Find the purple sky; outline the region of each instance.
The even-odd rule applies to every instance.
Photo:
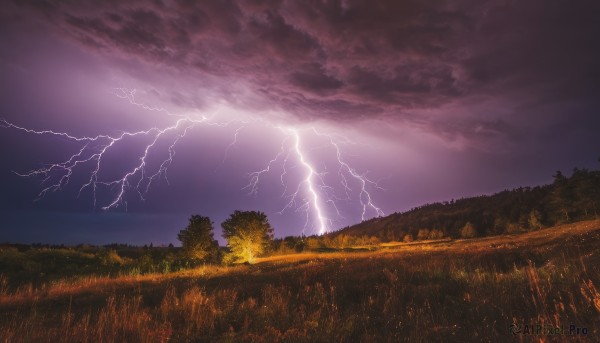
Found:
[[[176,235],[193,213],[210,216],[220,237],[220,224],[234,209],[266,211],[277,236],[318,233],[322,227],[337,229],[377,215],[406,210],[425,203],[496,192],[508,188],[549,183],[555,170],[569,172],[573,167],[597,168],[600,151],[600,43],[600,4],[596,1],[200,1],[153,1],[134,5],[121,1],[15,1],[0,8],[0,118],[18,126],[38,131],[51,130],[79,137],[106,135],[115,138],[126,132],[169,128],[181,119],[183,124],[159,136],[147,154],[145,168],[127,177],[122,198],[117,198],[121,184],[100,184],[120,180],[135,168],[157,132],[119,140],[102,155],[95,200],[90,186],[79,191],[91,178],[96,159],[75,166],[68,182],[36,201],[39,191],[60,181],[66,170],[53,169],[48,179],[15,175],[67,161],[85,146],[86,141],[25,132],[12,127],[0,128],[0,241],[67,243],[176,243]],[[167,171],[147,184],[171,152],[176,152]],[[81,156],[82,160],[101,150],[100,141],[94,141]],[[253,173],[270,166],[260,177],[255,194],[250,194]],[[313,194],[306,180],[311,167]],[[120,89],[137,90],[132,99]],[[190,129],[169,149],[186,126]],[[286,207],[296,190],[296,201]],[[101,210],[118,200],[110,210]]]

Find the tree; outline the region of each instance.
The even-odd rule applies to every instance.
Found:
[[[503,233],[507,231],[506,229],[508,226],[508,219],[502,216],[499,216],[495,218],[493,225],[492,232],[494,235],[498,235]]]
[[[538,230],[542,228],[543,228],[543,226],[541,222],[541,214],[538,210],[534,209],[532,209],[529,214],[528,221],[528,223],[530,230]]]
[[[286,236],[282,241],[283,245],[282,243],[278,248],[273,250],[279,250],[279,252],[285,252],[289,251],[302,252],[306,246],[306,243],[304,238],[303,237],[295,236]]]
[[[376,246],[382,243],[381,242],[376,236],[371,236],[368,241],[368,245]]]
[[[523,230],[521,226],[517,223],[508,223],[506,227],[506,233],[511,234],[517,234],[523,232]]]
[[[236,211],[230,215],[230,217],[221,224],[223,231],[223,236],[227,241],[230,252],[226,257],[228,262],[244,262],[253,263],[256,257],[262,254],[268,249],[270,244],[273,239],[273,230],[268,221],[267,217],[264,213],[255,211]]]
[[[430,240],[431,239],[440,239],[444,238],[444,232],[438,229],[432,229],[429,235]]]
[[[430,234],[430,230],[425,228],[423,229],[419,229],[418,233],[417,234],[417,239],[420,240],[424,240],[429,239]]]
[[[324,247],[323,243],[322,245],[322,240],[315,236],[311,236],[306,239],[306,248],[310,250],[314,250],[319,249]]]
[[[550,201],[555,211],[556,221],[558,224],[563,223],[571,222],[571,215],[575,208],[574,203],[574,191],[569,181],[569,178],[566,177],[558,170],[554,176],[553,190],[550,197]]]
[[[178,233],[178,240],[181,241],[183,250],[185,256],[193,260],[200,261],[213,261],[217,260],[218,254],[218,243],[213,236],[213,224],[209,218],[198,215],[192,215],[189,220],[189,225]]]
[[[573,184],[573,189],[575,201],[574,204],[580,215],[578,219],[587,219],[598,216],[598,206],[600,199],[600,173],[597,171],[589,171],[586,169],[581,170],[575,169],[573,174],[569,181]]]
[[[477,233],[474,225],[469,222],[468,222],[462,227],[461,232],[461,237],[464,238],[472,238],[476,237]]]
[[[344,249],[349,248],[356,243],[354,237],[346,234],[339,234],[333,239],[332,243],[334,248],[340,249]]]

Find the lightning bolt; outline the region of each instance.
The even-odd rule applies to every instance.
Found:
[[[218,170],[218,169],[222,167],[227,159],[230,149],[237,144],[239,132],[246,127],[244,126],[239,126],[235,131],[233,137],[233,139],[230,144],[226,147],[224,155],[220,165],[214,170],[215,174]]]
[[[360,174],[346,162],[344,160],[338,143],[333,138],[330,134],[328,137],[331,145],[335,148],[337,161],[339,165],[338,175],[340,176],[340,180],[348,197],[348,191],[351,191],[346,178],[344,172],[348,174],[360,184],[359,194],[359,198],[362,208],[361,220],[365,221],[367,215],[367,211],[370,207],[378,216],[384,216],[384,212],[373,203],[371,195],[367,188],[367,184],[375,187],[375,188],[383,190],[377,183],[367,178],[366,173]],[[313,128],[313,130],[319,135],[323,135],[319,133]]]
[[[124,132],[117,136],[101,135],[91,137],[87,136],[79,137],[67,133],[50,130],[35,130],[22,127],[8,122],[4,119],[0,120],[0,126],[7,128],[12,128],[32,134],[39,135],[51,135],[63,137],[75,142],[84,143],[78,152],[72,155],[66,161],[50,164],[41,168],[32,170],[26,173],[16,173],[17,175],[26,177],[35,176],[43,177],[42,184],[44,188],[39,192],[37,200],[43,198],[47,193],[60,190],[69,183],[76,167],[86,164],[94,164],[88,181],[79,188],[79,195],[87,188],[91,189],[93,196],[94,207],[97,207],[97,193],[99,185],[111,188],[117,188],[116,194],[112,200],[101,208],[106,210],[126,204],[124,197],[127,188],[132,187],[132,178],[138,178],[135,188],[143,200],[143,194],[148,192],[152,183],[161,175],[166,176],[166,170],[173,160],[175,153],[175,146],[179,140],[185,136],[189,129],[206,121],[205,117],[200,120],[193,120],[189,118],[178,119],[175,124],[162,129],[154,127],[147,130],[132,132]],[[107,154],[125,139],[139,136],[151,137],[151,141],[143,148],[143,152],[139,158],[139,163],[126,172],[121,178],[113,180],[100,180],[98,176],[101,170],[102,160]],[[160,139],[165,137],[169,132],[178,132],[173,139],[168,149],[168,156],[162,162],[156,172],[148,176],[146,169],[148,157]],[[146,183],[143,192],[141,186]]]
[[[94,165],[89,178],[79,189],[78,196],[86,189],[90,189],[93,197],[94,209],[98,205],[97,194],[100,187],[116,190],[114,197],[107,203],[101,206],[101,210],[108,210],[123,205],[127,207],[125,196],[127,189],[134,188],[143,200],[154,182],[163,176],[168,184],[167,173],[168,168],[172,163],[176,152],[175,148],[178,142],[194,127],[201,124],[213,126],[226,127],[233,122],[215,122],[203,115],[200,119],[194,119],[188,116],[172,114],[163,108],[152,106],[136,101],[135,97],[136,89],[115,88],[113,94],[122,99],[128,100],[131,104],[149,111],[159,111],[171,116],[181,117],[173,125],[163,128],[153,127],[149,129],[132,132],[124,132],[118,135],[76,136],[68,133],[51,130],[36,130],[11,123],[0,118],[0,127],[15,129],[29,134],[57,136],[83,145],[78,151],[63,162],[55,163],[24,173],[15,172],[18,176],[27,177],[42,177],[42,188],[35,200],[43,199],[49,192],[59,191],[69,183],[76,168],[88,164]],[[121,177],[113,180],[100,180],[99,175],[102,169],[102,162],[108,153],[122,144],[124,140],[135,137],[148,137],[151,141],[144,146],[136,164]],[[171,140],[167,152],[167,156],[154,172],[147,172],[147,166],[149,157],[154,151],[159,140]],[[168,137],[172,132],[175,137]]]
[[[159,139],[168,132],[177,130],[182,123],[187,122],[189,125],[189,119],[180,119],[172,126],[163,129],[153,128],[146,131],[142,131],[131,134],[127,133],[122,134],[118,139],[113,139],[100,154],[97,154],[97,160],[96,169],[93,171],[88,183],[83,185],[80,192],[87,187],[92,186],[94,190],[94,199],[96,199],[96,185],[99,184],[107,186],[118,186],[118,193],[111,203],[101,208],[107,210],[124,203],[123,198],[127,186],[130,186],[130,179],[139,173],[140,175],[136,189],[143,200],[143,196],[140,190],[140,186],[144,180],[148,179],[147,191],[154,175],[164,173],[164,168],[160,167],[155,174],[149,178],[145,177],[146,166],[148,157],[150,152],[155,146]],[[139,164],[129,171],[120,179],[109,181],[98,181],[97,175],[100,169],[100,164],[102,156],[110,146],[121,140],[126,136],[134,136],[139,134],[149,135],[153,133],[153,137],[152,142],[145,147],[143,155],[139,159]],[[171,145],[169,151],[169,158],[163,161],[160,166],[169,165],[172,160],[172,149],[178,140],[183,137],[189,128],[187,125],[182,135],[179,135]],[[199,123],[192,121],[191,125]]]
[[[131,89],[122,87],[118,87],[113,89],[112,94],[121,99],[125,99],[131,104],[149,111],[162,112],[169,116],[181,116],[183,115],[174,114],[170,112],[166,109],[162,107],[148,105],[144,103],[139,102],[135,99],[135,95],[138,91],[135,89]]]
[[[239,133],[251,122],[243,120],[234,120],[222,122],[213,120],[221,109],[209,117],[192,118],[186,115],[174,114],[161,107],[153,106],[135,100],[136,89],[114,88],[113,95],[145,110],[160,112],[178,119],[171,125],[164,127],[153,127],[143,130],[121,133],[116,135],[102,134],[94,136],[78,136],[65,132],[50,130],[37,130],[25,127],[0,119],[0,127],[21,131],[28,134],[57,136],[80,145],[77,151],[61,162],[48,164],[40,168],[16,174],[23,177],[40,177],[42,187],[36,200],[41,199],[49,193],[59,191],[69,184],[73,175],[85,166],[91,170],[79,189],[78,197],[86,190],[92,194],[94,208],[109,210],[123,206],[127,211],[128,192],[133,189],[141,200],[145,199],[153,184],[162,178],[169,184],[167,173],[175,158],[177,145],[191,130],[199,125],[225,127],[234,124],[238,125],[219,165],[215,171],[224,165],[230,151],[238,142]],[[279,151],[259,170],[248,174],[248,184],[241,189],[247,190],[249,195],[256,196],[261,182],[265,175],[280,168],[279,180],[283,189],[282,196],[286,201],[279,214],[289,209],[304,213],[306,218],[303,233],[310,228],[321,234],[330,231],[335,223],[344,218],[338,206],[340,201],[352,201],[353,195],[360,204],[361,219],[365,220],[370,214],[384,216],[383,210],[374,204],[370,189],[382,189],[377,183],[367,178],[367,173],[360,173],[344,159],[342,145],[351,141],[344,137],[320,132],[312,128],[313,135],[326,139],[333,152],[333,160],[337,165],[338,188],[326,182],[327,168],[321,171],[316,168],[305,145],[307,130],[291,127],[276,126],[261,120],[255,121],[273,129],[277,129],[283,134]],[[101,178],[108,154],[127,144],[130,139],[145,140],[134,164],[113,179]],[[299,167],[302,175],[293,189],[288,186],[294,180],[288,169]],[[99,191],[108,192],[108,200],[99,205]],[[154,167],[149,161],[161,155]],[[158,148],[162,144],[167,147],[165,151]],[[344,196],[338,196],[340,188]]]
[[[358,183],[358,197],[361,207],[361,219],[366,220],[370,210],[378,216],[383,216],[384,212],[374,204],[369,188],[383,189],[377,183],[367,178],[366,173],[361,174],[347,162],[343,158],[340,143],[331,135],[327,135],[319,132],[313,128],[313,132],[318,136],[326,137],[329,145],[335,150],[335,160],[338,166],[338,175],[345,197],[340,197],[335,194],[335,188],[327,184],[324,178],[325,172],[319,172],[310,161],[302,145],[302,135],[298,129],[281,127],[277,127],[283,132],[285,137],[282,141],[280,149],[274,157],[266,163],[264,168],[249,174],[250,180],[244,189],[248,189],[250,195],[256,195],[261,178],[267,173],[271,172],[277,162],[282,159],[280,179],[284,190],[282,196],[287,199],[286,204],[279,213],[283,214],[287,209],[294,208],[305,213],[306,217],[303,233],[310,227],[310,215],[312,211],[317,233],[324,234],[331,230],[332,226],[336,220],[327,215],[332,209],[338,218],[344,218],[337,205],[338,201],[350,201],[353,190],[348,181],[349,177]],[[294,192],[287,194],[288,185],[285,180],[290,155],[294,155],[298,163],[304,169],[304,176],[297,185]]]
[[[327,232],[329,228],[326,224],[326,219],[323,214],[323,210],[321,208],[321,202],[318,194],[315,189],[315,178],[319,177],[310,163],[306,159],[302,151],[300,141],[300,136],[296,130],[291,130],[294,137],[294,150],[298,157],[300,162],[305,168],[307,172],[306,177],[303,182],[306,183],[313,207],[315,211],[318,224],[319,235]],[[297,193],[292,196],[295,198]]]

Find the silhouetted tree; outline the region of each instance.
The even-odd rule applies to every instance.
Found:
[[[218,242],[214,239],[213,232],[213,224],[209,218],[198,215],[192,215],[189,220],[189,225],[178,233],[178,240],[181,241],[184,255],[188,258],[198,261],[216,261],[218,257]]]
[[[598,216],[598,205],[600,201],[600,174],[597,170],[591,172],[586,169],[581,170],[575,169],[573,174],[569,181],[572,186],[575,200],[574,201],[575,208],[581,213],[584,219],[594,216]]]
[[[288,236],[283,239],[283,241],[288,249],[292,249],[296,252],[301,252],[305,249],[306,243],[303,237],[292,236]]]
[[[273,239],[273,231],[265,214],[261,212],[253,211],[235,211],[230,217],[221,224],[223,231],[223,237],[227,240],[227,244],[231,252],[226,256],[227,262],[244,262],[253,263],[256,257],[261,255],[268,249],[270,244]]]
[[[563,175],[560,171],[557,171],[555,175],[553,175],[554,179],[553,188],[551,195],[550,201],[555,211],[555,216],[558,222],[569,222],[571,219],[571,215],[574,210],[574,193],[568,178]]]

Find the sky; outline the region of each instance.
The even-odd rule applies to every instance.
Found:
[[[220,224],[235,210],[265,211],[277,236],[318,234],[428,203],[550,183],[557,169],[569,174],[574,167],[597,169],[600,155],[600,43],[600,3],[593,1],[388,0],[384,1],[135,1],[13,1],[2,5],[0,19],[0,242],[177,244],[176,236],[194,213],[210,217],[221,245]]]

